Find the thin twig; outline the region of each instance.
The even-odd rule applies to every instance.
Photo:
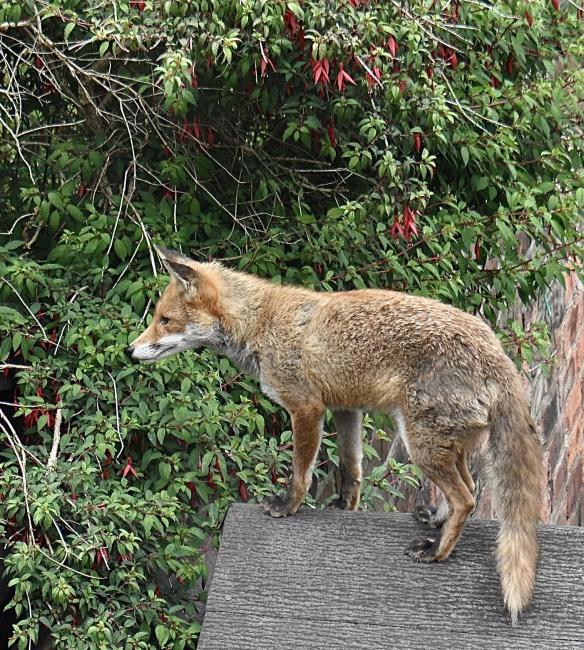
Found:
[[[54,470],[57,460],[58,451],[61,435],[62,413],[61,402],[56,410],[54,427],[52,448],[47,463],[47,470],[50,471]]]
[[[0,363],[0,369],[6,369],[4,368],[23,370],[32,370],[35,368],[32,366],[9,363]]]
[[[28,522],[29,536],[29,540],[32,545],[36,546],[34,531],[30,509],[26,470],[26,456],[24,452],[20,455],[15,440],[18,440],[18,446],[23,447],[16,432],[9,419],[0,408],[0,417],[4,420],[5,424],[0,424],[6,436],[15,456],[21,472],[22,480],[22,486],[25,510]]]
[[[10,287],[23,305],[35,321],[41,330],[43,334],[45,340],[49,340],[47,336],[46,332],[44,328],[38,319],[16,289],[10,281],[3,277],[1,279]]]

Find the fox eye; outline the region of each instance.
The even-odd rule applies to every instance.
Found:
[[[162,316],[160,318],[160,323],[162,326],[167,325],[170,319],[166,317]]]

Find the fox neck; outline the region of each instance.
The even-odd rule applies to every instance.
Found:
[[[260,328],[260,321],[264,306],[274,290],[274,286],[268,282],[246,274],[221,267],[217,268],[220,299],[221,317],[217,334],[217,342],[211,346],[216,352],[229,358],[235,365],[248,374],[259,377],[260,371],[258,351],[253,344],[256,334]]]

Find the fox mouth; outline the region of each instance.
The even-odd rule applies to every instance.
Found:
[[[155,362],[161,359],[172,355],[179,351],[175,346],[165,346],[155,351],[155,355],[148,358],[138,359],[147,362]]]
[[[137,342],[136,346],[130,346],[130,352],[133,359],[142,362],[155,362],[162,359],[187,350],[196,349],[215,344],[219,339],[219,333],[216,328],[205,328],[189,325],[185,334],[170,334],[160,338],[157,342],[143,343]]]
[[[186,341],[184,342],[176,342],[164,344],[158,343],[140,346],[132,350],[131,354],[133,359],[140,362],[153,363],[165,358],[187,350],[194,349],[201,346],[193,345]]]
[[[147,351],[147,355],[141,356],[139,353],[137,356],[135,351],[133,357],[139,361],[153,363],[182,351],[183,350],[175,345],[168,345],[164,346],[160,345],[151,346],[151,349]]]

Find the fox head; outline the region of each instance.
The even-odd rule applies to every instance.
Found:
[[[158,254],[170,274],[171,280],[156,305],[152,322],[147,328],[127,349],[134,360],[152,362],[188,349],[195,349],[205,346],[214,347],[220,345],[222,334],[221,328],[218,285],[208,265],[196,262],[172,250],[156,247]]]

